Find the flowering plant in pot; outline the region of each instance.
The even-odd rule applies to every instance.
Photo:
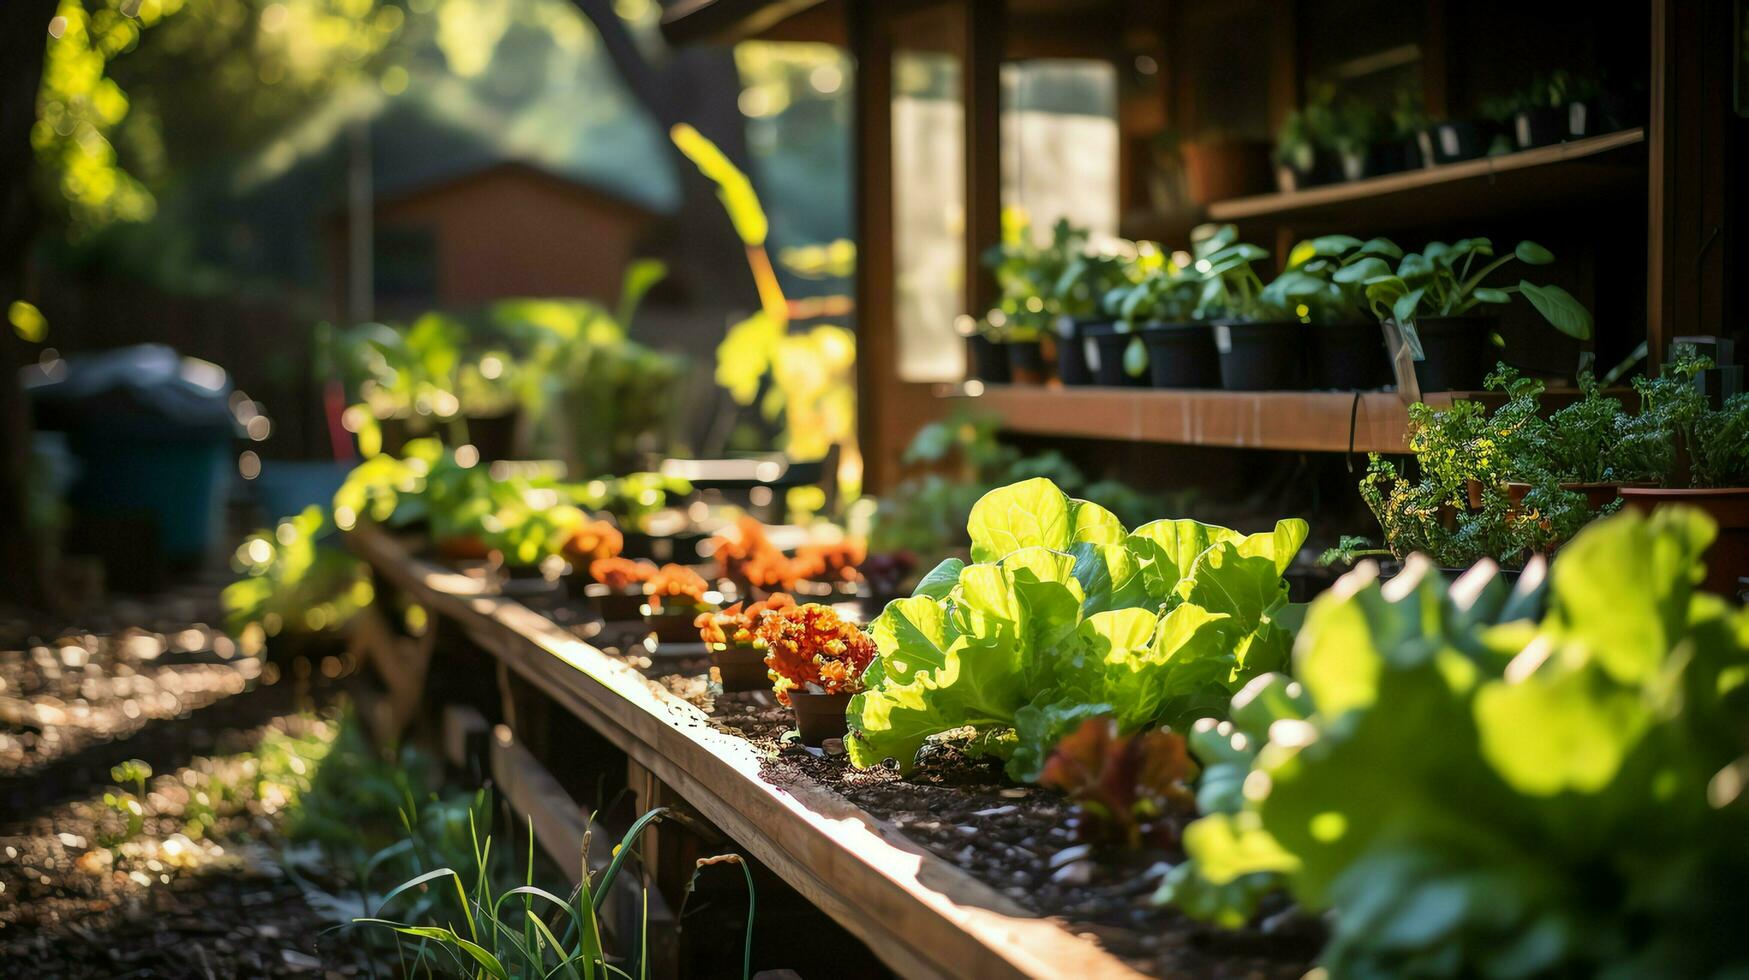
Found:
[[[711,591],[709,583],[688,566],[670,563],[661,567],[645,586],[646,603],[645,622],[660,642],[684,642],[695,636],[697,628],[694,624],[699,614],[717,608],[705,596]]]
[[[740,592],[747,595],[776,591],[793,591],[800,578],[800,570],[793,560],[771,541],[760,521],[749,515],[743,515],[713,536],[711,542],[719,576],[732,582]]]
[[[1309,328],[1309,381],[1315,388],[1370,389],[1390,384],[1391,375],[1382,332],[1370,309],[1364,281],[1355,270],[1366,259],[1394,261],[1402,256],[1402,249],[1386,238],[1364,241],[1347,235],[1328,235],[1300,242],[1291,249],[1285,271],[1264,288],[1261,299],[1271,308],[1283,309]]]
[[[1523,296],[1547,322],[1569,337],[1584,341],[1592,336],[1592,315],[1576,298],[1558,285],[1537,285],[1522,279],[1516,285],[1485,286],[1488,277],[1511,261],[1543,267],[1554,262],[1553,253],[1531,241],[1520,241],[1510,253],[1496,257],[1493,244],[1487,238],[1469,238],[1452,243],[1432,242],[1422,252],[1402,254],[1394,269],[1384,256],[1367,256],[1343,273],[1365,284],[1369,304],[1380,320],[1393,320],[1401,328],[1413,354],[1420,387],[1425,391],[1478,389],[1492,362],[1488,349],[1498,323],[1498,314],[1490,309],[1508,304],[1515,294]]]
[[[574,599],[586,599],[588,586],[594,581],[589,571],[591,564],[606,559],[618,558],[623,549],[623,535],[611,521],[603,519],[592,519],[577,527],[561,549],[563,556],[569,564],[570,573],[565,578]]]
[[[1628,506],[1645,511],[1666,504],[1683,504],[1704,509],[1718,526],[1718,537],[1707,557],[1707,589],[1735,597],[1743,588],[1741,579],[1749,574],[1749,393],[1736,393],[1716,409],[1695,382],[1714,362],[1696,354],[1691,345],[1678,345],[1674,360],[1658,378],[1636,378],[1634,384],[1641,397],[1641,411],[1623,424],[1623,452],[1629,460],[1657,477],[1660,487],[1623,486],[1620,493]]]
[[[823,593],[838,591],[853,592],[856,584],[861,581],[860,567],[867,557],[866,543],[860,538],[847,536],[834,541],[811,542],[798,547],[791,561],[791,571],[801,582],[812,583]]]
[[[611,557],[596,559],[588,565],[588,574],[595,582],[585,587],[585,596],[598,614],[608,622],[634,621],[641,616],[644,602],[644,587],[657,573],[657,567],[650,561]]]
[[[774,692],[780,702],[794,709],[802,742],[819,746],[826,738],[843,737],[846,732],[846,711],[850,698],[863,690],[863,674],[876,655],[875,642],[858,627],[842,619],[831,607],[811,603],[767,614],[759,624],[757,635],[766,647],[765,662],[774,680]]]
[[[1204,226],[1193,233],[1194,270],[1202,276],[1202,288],[1194,315],[1196,319],[1212,323],[1219,356],[1223,388],[1230,390],[1280,390],[1300,387],[1302,374],[1301,346],[1303,341],[1301,325],[1264,297],[1264,285],[1253,267],[1256,262],[1266,259],[1270,253],[1258,246],[1238,241],[1234,225]]]
[[[693,621],[710,653],[714,671],[725,692],[766,690],[770,684],[765,663],[765,644],[757,633],[765,617],[796,606],[794,599],[786,593],[776,593],[764,600],[748,604],[736,603],[722,610],[702,612]]]

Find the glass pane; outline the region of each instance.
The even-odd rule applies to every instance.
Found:
[[[1002,71],[1003,101],[1002,138],[1002,198],[1004,209],[1020,208],[1031,220],[1036,233],[1046,233],[1058,218],[1066,217],[1075,225],[1090,228],[1095,239],[1116,235],[1119,222],[1119,132],[1116,117],[1116,70],[1109,62],[1089,60],[1039,59],[1004,64]]]
[[[965,202],[962,74],[960,58],[937,50],[902,49],[894,51],[892,123],[895,274],[894,294],[899,376],[905,381],[952,381],[964,375],[964,346],[953,330],[954,319],[965,310],[964,258]]]

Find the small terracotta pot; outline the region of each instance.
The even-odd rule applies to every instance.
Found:
[[[713,645],[711,653],[711,661],[725,692],[770,690],[771,684],[764,658],[764,651],[751,646],[731,646],[719,649]]]
[[[1633,487],[1625,486],[1619,489],[1626,506],[1646,513],[1659,506],[1682,505],[1697,507],[1711,516],[1718,526],[1717,538],[1703,557],[1707,568],[1704,589],[1734,599],[1744,590],[1740,578],[1749,575],[1749,487],[1677,489]]]
[[[848,731],[846,710],[852,695],[848,693],[822,694],[792,690],[789,694],[801,741],[808,746],[820,746],[827,738],[844,738]]]

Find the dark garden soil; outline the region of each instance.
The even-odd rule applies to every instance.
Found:
[[[0,975],[42,977],[167,977],[350,976],[367,970],[362,954],[324,932],[335,920],[314,910],[283,858],[282,812],[308,752],[333,741],[332,686],[324,686],[323,665],[305,660],[281,664],[240,651],[230,638],[202,624],[217,621],[216,590],[207,589],[141,602],[122,600],[74,622],[0,615]],[[134,774],[111,770],[131,763]]]
[[[793,739],[793,716],[765,693],[712,695],[707,682],[708,660],[701,656],[665,657],[628,644],[622,658],[710,714],[719,728],[746,738],[767,754],[762,775],[776,786],[807,780],[835,791],[859,807],[894,824],[913,840],[1038,914],[1055,918],[1145,972],[1166,977],[1280,978],[1301,977],[1323,943],[1322,926],[1285,906],[1265,907],[1260,926],[1234,932],[1203,925],[1151,900],[1165,872],[1184,855],[1164,852],[1138,855],[1103,854],[1076,842],[1068,822],[1071,807],[1060,793],[1008,781],[995,760],[970,758],[947,744],[929,746],[920,764],[907,776],[890,769],[860,770],[849,766],[839,744],[811,750]],[[593,640],[598,644],[622,638],[610,629]]]

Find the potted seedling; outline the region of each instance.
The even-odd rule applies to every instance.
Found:
[[[1054,291],[1072,259],[1085,251],[1087,230],[1075,228],[1065,218],[1053,225],[1050,243],[1041,246],[1034,241],[1031,226],[1022,213],[1011,209],[1003,214],[1003,241],[985,252],[982,262],[991,269],[999,290],[997,305],[985,317],[995,331],[999,331],[1009,358],[1011,380],[1016,383],[1039,384],[1044,380],[1043,336],[1056,327],[1059,313],[1055,304]],[[1058,366],[1065,385],[1091,383],[1077,344],[1059,344],[1059,359],[1072,346],[1073,359]]]
[[[1433,166],[1478,159],[1489,153],[1490,143],[1488,133],[1480,124],[1469,120],[1446,120],[1430,123],[1416,135],[1425,164]]]
[[[1406,89],[1398,89],[1383,125],[1383,132],[1370,149],[1369,175],[1380,175],[1408,170],[1427,165],[1419,144],[1419,133],[1429,125],[1429,119],[1421,96],[1416,92]]]
[[[688,566],[670,563],[662,566],[646,585],[645,623],[659,642],[672,643],[687,642],[697,635],[696,623],[699,614],[714,611],[716,606],[706,598],[711,591],[709,583]]]
[[[589,576],[595,581],[585,587],[585,597],[603,620],[610,623],[635,621],[641,617],[645,599],[645,586],[657,573],[656,565],[648,561],[614,557],[593,560],[588,567]]]
[[[1452,243],[1432,242],[1422,252],[1404,254],[1393,269],[1385,256],[1368,256],[1341,271],[1344,279],[1364,282],[1369,304],[1380,319],[1396,322],[1414,359],[1419,385],[1422,391],[1477,390],[1494,360],[1489,349],[1498,328],[1499,314],[1493,309],[1510,302],[1513,294],[1521,294],[1543,318],[1563,334],[1582,341],[1592,337],[1592,314],[1562,287],[1537,284],[1524,280],[1509,286],[1484,285],[1490,275],[1513,260],[1538,267],[1553,263],[1554,255],[1536,243],[1522,240],[1510,253],[1497,257],[1488,238],[1471,238]]]
[[[1125,354],[1135,337],[1120,330],[1105,305],[1106,297],[1116,288],[1133,282],[1135,263],[1119,255],[1090,253],[1076,256],[1068,264],[1052,291],[1055,308],[1060,312],[1058,345],[1071,344],[1079,336],[1084,361],[1094,384],[1105,386],[1133,386],[1146,384],[1145,369],[1133,373],[1125,370]]]
[[[1324,88],[1303,106],[1288,113],[1277,130],[1274,156],[1279,189],[1284,192],[1298,191],[1336,180],[1341,168],[1329,150],[1333,113],[1330,90]]]
[[[1252,264],[1269,256],[1261,247],[1237,241],[1237,231],[1233,225],[1221,225],[1199,236],[1194,245],[1195,269],[1203,278],[1195,318],[1212,323],[1220,361],[1222,386],[1229,390],[1287,390],[1302,387],[1303,329],[1299,321],[1286,318],[1284,311],[1271,305],[1263,296],[1264,287]]]
[[[1365,285],[1353,269],[1369,257],[1388,262],[1402,258],[1401,249],[1387,239],[1377,238],[1365,242],[1349,236],[1331,235],[1300,242],[1291,250],[1286,269],[1262,291],[1262,299],[1269,307],[1281,309],[1308,326],[1310,382],[1313,387],[1355,390],[1379,388],[1392,382],[1382,331],[1368,304]]]
[[[1622,432],[1624,456],[1636,466],[1659,476],[1659,487],[1622,486],[1621,495],[1628,506],[1645,511],[1672,503],[1704,509],[1718,526],[1718,536],[1707,555],[1707,589],[1735,598],[1742,589],[1741,578],[1749,574],[1749,393],[1734,394],[1716,409],[1695,380],[1714,363],[1697,355],[1691,345],[1678,345],[1672,362],[1659,377],[1634,379],[1641,398],[1641,411],[1627,420]]]
[[[599,518],[586,521],[576,529],[562,547],[562,554],[568,565],[566,580],[573,599],[585,600],[587,586],[592,580],[588,570],[594,562],[618,557],[623,552],[623,535],[611,521]]]
[[[850,698],[863,689],[863,673],[877,654],[873,639],[856,626],[843,620],[831,607],[812,603],[765,615],[756,634],[766,645],[765,661],[774,680],[774,691],[779,701],[793,709],[802,743],[817,746],[829,738],[843,738],[847,731],[846,712]]]
[[[1598,87],[1594,79],[1559,70],[1546,75],[1538,75],[1526,88],[1492,104],[1493,113],[1510,126],[1516,148],[1527,149],[1549,145],[1587,134],[1590,128],[1589,113],[1586,106],[1597,97]]]
[[[763,523],[749,515],[743,515],[711,537],[710,546],[717,568],[718,577],[732,584],[736,592],[743,596],[755,597],[777,591],[792,592],[801,578],[800,570],[794,561],[768,537]]]
[[[720,611],[700,613],[694,621],[702,640],[710,651],[714,677],[726,692],[768,690],[771,684],[765,662],[765,645],[758,632],[765,616],[796,607],[794,599],[786,593],[775,593],[763,601],[748,604],[736,603]]]
[[[1135,367],[1138,353],[1154,388],[1215,388],[1220,386],[1219,359],[1210,325],[1193,319],[1202,287],[1201,276],[1168,260],[1160,267],[1149,272],[1139,282],[1117,288],[1109,295],[1107,305],[1125,329],[1139,335],[1144,346],[1137,352],[1133,346],[1125,351],[1126,368]]]

